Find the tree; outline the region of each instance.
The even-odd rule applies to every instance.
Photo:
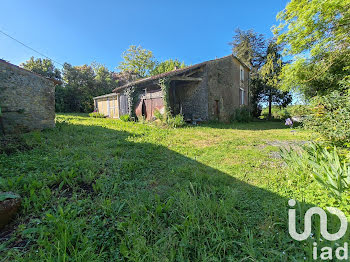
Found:
[[[264,35],[256,33],[252,30],[243,31],[237,28],[233,37],[233,42],[229,43],[232,47],[232,51],[235,56],[239,58],[242,62],[251,67],[253,73],[257,73],[258,69],[261,67],[263,59],[265,55],[266,49],[266,41]]]
[[[279,91],[276,87],[277,77],[279,76],[281,69],[282,57],[279,52],[279,47],[272,40],[268,41],[263,35],[257,33],[252,30],[244,31],[236,29],[235,34],[231,43],[233,54],[246,64],[251,67],[250,80],[250,87],[251,109],[254,116],[258,117],[260,114],[260,103],[268,103],[269,107],[269,115],[271,119],[271,109],[273,103],[281,106],[285,106],[291,102],[291,96],[286,92]]]
[[[32,56],[29,60],[19,65],[26,69],[41,75],[45,77],[52,78],[59,80],[61,79],[61,74],[60,70],[55,67],[50,59],[43,59],[39,58],[35,59]]]
[[[283,92],[278,89],[279,82],[279,78],[282,68],[283,63],[282,60],[282,55],[280,54],[281,46],[277,45],[274,40],[270,40],[267,48],[266,55],[263,60],[264,62],[259,71],[260,76],[262,77],[264,88],[263,93],[266,95],[261,98],[266,102],[268,102],[269,112],[269,120],[272,116],[272,105],[273,103],[283,107],[286,107],[293,100],[289,92]]]
[[[309,98],[318,95],[325,95],[335,90],[345,91],[343,83],[348,80],[350,72],[350,0],[292,0],[283,11],[278,14],[279,25],[274,28],[274,32],[277,37],[277,43],[285,45],[285,54],[293,56],[293,62],[283,67],[281,78],[281,87],[285,90],[290,90],[294,88],[298,88]]]
[[[171,59],[169,59],[159,63],[158,62],[153,70],[152,70],[150,74],[152,75],[156,75],[171,71],[172,71],[177,68],[178,69],[186,67],[185,63],[180,61],[176,59],[175,60]]]
[[[130,71],[138,74],[142,77],[147,77],[154,68],[156,63],[152,51],[145,49],[144,49],[140,46],[131,45],[123,54],[122,56],[124,61],[120,62],[119,66],[117,68],[122,71]]]
[[[75,66],[65,63],[63,67],[63,75],[64,85],[60,87],[56,88],[56,107],[58,111],[71,112],[91,112],[94,108],[93,101],[93,97],[112,92],[113,89],[117,87],[117,81],[113,79],[113,74],[103,65],[95,62],[90,65]]]

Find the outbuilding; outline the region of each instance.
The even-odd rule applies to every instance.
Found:
[[[201,121],[216,120],[224,122],[228,121],[237,108],[249,106],[249,76],[250,68],[233,55],[229,55],[218,59],[208,61],[180,69],[175,69],[172,71],[142,79],[131,82],[115,89],[112,94],[95,98],[95,106],[98,111],[108,116],[116,117],[117,118],[124,114],[128,114],[135,117],[141,117],[150,120],[154,118],[156,110],[162,112],[168,111],[173,115],[182,114],[186,120],[193,121]],[[117,108],[118,114],[111,113]]]
[[[0,117],[1,125],[1,133],[9,134],[18,133],[34,130],[41,130],[47,128],[53,128],[55,125],[55,85],[59,82],[53,79],[49,79],[0,59],[0,103],[1,113]]]

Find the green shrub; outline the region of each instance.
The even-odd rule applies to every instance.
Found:
[[[246,106],[241,107],[237,108],[236,108],[234,112],[231,116],[230,121],[233,122],[250,122],[252,120],[251,111],[250,113],[250,108]]]
[[[350,95],[344,95],[337,91],[336,91],[328,95],[320,97],[314,97],[311,101],[311,113],[304,122],[306,128],[308,128],[317,132],[324,138],[335,144],[342,146],[350,146]]]
[[[93,111],[95,112],[90,113],[89,116],[95,118],[105,118],[105,115],[101,113],[97,112]]]
[[[166,118],[166,122],[167,126],[175,128],[184,126],[185,124],[184,118],[183,115],[179,114],[174,117],[173,116],[169,116]]]
[[[157,109],[155,109],[154,112],[153,111],[155,117],[161,121],[165,120],[164,119],[164,115]]]
[[[304,117],[310,114],[310,107],[307,105],[290,105],[286,107],[274,106],[272,106],[271,111],[271,113],[272,119],[283,120],[293,117]],[[262,112],[260,118],[263,119],[268,119],[269,113],[269,108],[267,107],[262,110]]]
[[[120,120],[125,121],[123,122],[127,122],[131,121],[131,119],[130,115],[127,114],[125,115],[120,116]]]
[[[277,106],[273,106],[271,109],[271,115],[272,119],[283,120],[291,117],[291,115],[287,108],[281,108]],[[267,107],[262,110],[261,117],[259,118],[264,119],[268,119],[269,117],[269,108]]]
[[[305,178],[310,174],[325,188],[334,196],[339,199],[350,193],[350,166],[346,159],[336,147],[330,150],[318,144],[314,143],[313,144],[304,146],[301,150],[291,149],[289,151],[286,149],[281,149],[281,156],[288,166],[297,174]]]
[[[155,115],[156,119],[159,119],[162,124],[172,128],[181,127],[185,125],[185,123],[183,115],[179,114],[175,116],[171,116],[170,114],[163,114],[158,110],[156,109],[154,112],[154,117]]]

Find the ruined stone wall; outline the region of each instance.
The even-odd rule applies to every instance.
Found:
[[[227,57],[227,58],[215,60],[208,63],[206,67],[207,68],[208,100],[208,116],[209,120],[217,120],[225,122],[229,121],[236,108],[240,107],[240,88],[244,88],[245,92],[244,105],[248,105],[249,101],[248,94],[248,81],[249,73],[248,69],[244,67],[244,82],[240,83],[240,65],[239,61],[232,57]]]
[[[203,121],[208,121],[208,96],[207,77],[207,73],[205,67],[196,75],[191,76],[196,77],[202,78],[202,81],[198,82],[187,83],[182,87],[176,87],[179,98],[180,96],[182,107],[182,112],[185,118],[197,119],[201,119]]]
[[[55,92],[54,83],[49,80],[1,60],[0,61],[0,105],[2,112],[2,118],[6,134],[24,132],[38,129],[53,128],[55,125]]]

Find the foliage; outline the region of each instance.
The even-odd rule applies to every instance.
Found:
[[[298,261],[309,257],[308,249],[313,247],[292,241],[288,233],[287,201],[291,198],[322,206],[329,205],[337,207],[318,185],[309,181],[302,181],[282,168],[280,160],[270,156],[276,147],[269,145],[269,141],[278,142],[309,140],[308,132],[301,130],[293,134],[279,122],[264,122],[224,124],[205,124],[193,127],[173,129],[103,118],[93,118],[80,114],[57,114],[55,129],[40,132],[40,139],[32,133],[26,134],[26,141],[38,144],[31,152],[20,152],[8,156],[0,155],[0,190],[18,192],[22,197],[22,207],[14,222],[11,237],[3,240],[0,246],[0,256],[6,261],[124,261],[137,260],[154,261],[192,261],[225,260],[240,261],[250,257],[256,261],[288,261],[291,257]],[[299,191],[302,186],[308,188],[304,195]]]
[[[163,98],[164,104],[165,112],[164,114],[168,116],[169,115],[171,114],[170,101],[169,88],[170,90],[170,82],[169,78],[166,77],[164,78],[159,79],[159,83],[158,83],[161,88],[163,94]]]
[[[250,113],[250,108],[246,106],[241,106],[243,107],[236,108],[234,113],[235,114],[231,115],[230,121],[231,119],[231,122],[250,122],[252,120],[251,111]]]
[[[131,45],[122,55],[123,61],[119,63],[118,69],[122,71],[129,71],[134,72],[138,74],[142,77],[146,77],[146,76],[150,75],[150,73],[154,68],[156,63],[152,51],[145,49],[144,49],[140,46]]]
[[[105,115],[101,113],[97,112],[93,111],[95,112],[89,113],[90,118],[91,117],[96,118],[105,118]]]
[[[163,121],[166,117],[165,115],[161,113],[158,109],[155,109],[153,113],[156,118],[157,119],[159,119],[162,123]]]
[[[256,33],[252,30],[243,31],[237,28],[233,37],[233,42],[229,43],[232,47],[233,54],[237,57],[244,63],[252,69],[252,75],[256,74],[258,69],[259,69],[263,62],[266,50],[266,41],[264,35]]]
[[[104,66],[95,62],[91,65],[75,66],[65,63],[63,69],[63,75],[64,85],[62,86],[56,87],[56,109],[60,112],[90,112],[94,110],[93,97],[109,93],[117,87],[117,83],[113,78],[112,73]]]
[[[291,117],[300,117],[304,118],[310,114],[310,107],[306,105],[289,105],[286,107],[276,106],[272,106],[271,114],[273,119],[284,120]],[[262,111],[260,119],[268,119],[269,117],[269,110],[266,106]]]
[[[19,196],[15,194],[8,192],[2,193],[4,192],[0,192],[0,202],[8,199],[15,199],[19,198]]]
[[[319,144],[314,143],[304,146],[301,153],[294,149],[290,150],[284,149],[281,150],[281,155],[284,160],[297,175],[304,176],[311,173],[315,179],[317,181],[334,196],[340,200],[342,200],[344,195],[348,195],[350,192],[350,165],[341,157],[339,152],[336,147],[330,150]]]
[[[53,78],[64,81],[62,85],[56,85],[55,90],[55,103],[57,112],[90,112],[94,109],[93,98],[97,96],[112,92],[117,86],[117,82],[114,78],[112,72],[109,71],[107,67],[98,63],[94,62],[91,65],[75,66],[65,63],[61,72],[59,69],[55,68],[51,60],[31,57],[28,61],[22,64],[24,68],[37,73],[45,77]]]
[[[233,54],[245,63],[251,67],[250,80],[250,104],[253,116],[258,117],[260,114],[260,109],[261,103],[268,103],[270,107],[274,104],[285,106],[291,102],[291,95],[287,92],[283,92],[277,89],[278,80],[282,66],[282,57],[280,53],[281,47],[276,44],[274,40],[266,40],[264,36],[253,31],[252,30],[244,31],[237,29],[234,37],[234,41],[230,43],[233,47]]]
[[[280,23],[274,30],[277,37],[278,42],[284,45],[286,54],[294,56],[293,62],[283,68],[281,79],[281,88],[288,90],[295,88],[299,88],[305,95],[308,98],[318,95],[324,95],[336,90],[342,90],[341,81],[345,80],[350,73],[350,37],[348,33],[350,26],[350,2],[339,0],[320,1],[312,0],[292,0],[283,11],[279,13],[277,17]]]
[[[291,117],[291,115],[288,109],[283,107],[275,106],[274,105],[271,109],[271,118],[269,116],[269,108],[267,107],[262,110],[260,119],[272,119],[284,120],[290,117]]]
[[[350,95],[344,95],[337,91],[335,91],[330,94],[325,96],[320,96],[314,97],[311,101],[311,113],[305,122],[305,126],[319,133],[326,139],[338,145],[343,146],[345,145],[350,146]]]
[[[2,135],[4,136],[0,136],[0,154],[5,154],[9,155],[14,154],[21,151],[27,151],[31,149],[31,148],[26,142],[23,138],[22,136],[18,135]]]
[[[167,126],[174,128],[182,127],[187,123],[185,123],[183,115],[179,114],[175,116],[167,116],[166,118],[166,122]]]
[[[120,116],[120,120],[124,122],[128,122],[132,120],[131,119],[130,115],[127,114],[125,115]]]
[[[175,116],[173,116],[170,114],[165,114],[167,113],[162,114],[159,110],[154,110],[154,116],[164,125],[168,127],[174,128],[181,127],[185,126],[186,123],[185,123],[183,115],[179,114]]]
[[[21,64],[22,67],[26,69],[41,75],[45,77],[52,78],[59,80],[61,79],[61,74],[60,70],[55,67],[53,63],[50,59],[44,59],[38,58],[36,59],[32,56],[29,60],[24,63]]]
[[[172,71],[176,69],[178,69],[186,67],[185,63],[180,61],[176,59],[175,60],[171,59],[169,59],[162,62],[157,62],[155,67],[150,73],[150,75],[156,75]]]

